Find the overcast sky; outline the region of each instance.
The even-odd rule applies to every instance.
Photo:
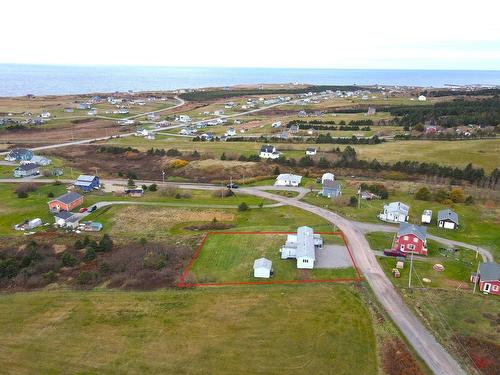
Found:
[[[415,1],[393,0],[305,0],[301,1],[285,0],[174,0],[135,0],[0,0],[0,63],[89,64],[157,65],[166,66],[202,66],[340,68],[435,69],[487,69],[500,70],[500,0],[425,0]]]

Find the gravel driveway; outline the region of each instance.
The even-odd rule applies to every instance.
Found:
[[[345,268],[353,266],[352,262],[346,247],[343,245],[325,245],[322,249],[316,250],[316,259],[315,268]]]

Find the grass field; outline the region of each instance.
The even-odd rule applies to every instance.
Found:
[[[283,281],[306,279],[323,279],[356,278],[356,273],[352,267],[339,269],[326,269],[298,270],[294,259],[281,260],[279,250],[286,241],[286,235],[280,235],[240,234],[236,235],[226,234],[218,234],[216,235],[209,235],[188,276],[188,282],[203,283],[248,282],[263,281],[263,279],[254,279],[253,274],[253,263],[255,259],[264,257],[272,261],[274,273],[270,280]],[[323,237],[326,245],[332,243],[343,244],[342,240],[336,236],[325,235]]]
[[[7,295],[0,298],[0,365],[5,373],[27,374],[31,373],[140,374],[155,373],[200,374],[215,373],[220,374],[255,373],[278,374],[331,373],[334,368],[336,374],[378,374],[375,338],[369,311],[348,285],[330,285],[268,286],[195,290],[160,290],[156,292],[38,292]]]

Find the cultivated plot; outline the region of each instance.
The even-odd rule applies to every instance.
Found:
[[[197,251],[182,274],[179,286],[183,287],[196,286],[282,283],[355,281],[359,280],[360,276],[351,253],[340,232],[321,232],[324,242],[323,248],[316,250],[317,263],[313,270],[297,269],[296,259],[281,259],[279,250],[285,243],[288,232],[210,232],[205,235]],[[263,257],[272,261],[273,275],[268,279],[261,279],[253,277],[253,264],[255,260]]]

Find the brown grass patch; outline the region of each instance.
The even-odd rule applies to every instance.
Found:
[[[384,372],[389,375],[423,375],[425,374],[415,359],[409,351],[404,343],[398,338],[392,338],[385,339],[383,344],[383,355],[382,364]]]

